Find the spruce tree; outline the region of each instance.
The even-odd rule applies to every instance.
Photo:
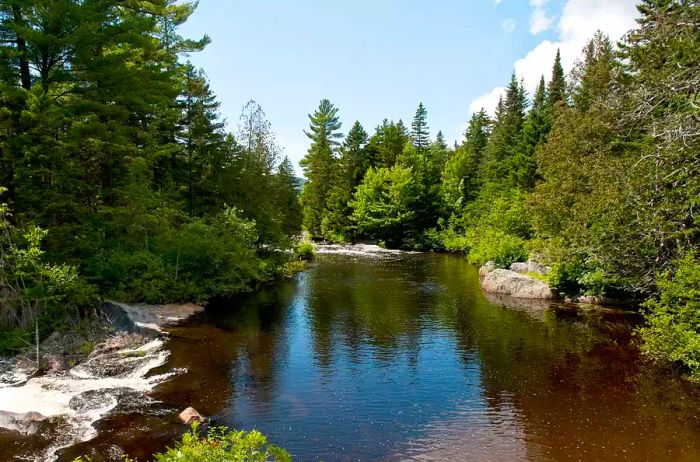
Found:
[[[281,231],[286,236],[293,236],[299,233],[302,223],[302,211],[299,199],[298,181],[295,175],[293,165],[289,158],[285,156],[277,169],[275,193],[273,199],[275,207],[281,214]]]
[[[553,114],[559,104],[566,104],[566,82],[563,68],[561,62],[560,50],[557,50],[552,70],[552,74],[547,89],[547,107],[550,114]]]
[[[505,98],[500,100],[492,133],[487,147],[484,153],[484,161],[480,164],[481,170],[480,175],[482,183],[496,189],[507,186],[511,165],[511,160],[516,151],[517,142],[520,136],[523,125],[527,103],[527,98],[522,83],[517,80],[514,72],[506,90]]]
[[[427,124],[427,111],[421,101],[416,111],[411,127],[411,137],[413,145],[418,153],[418,154],[422,154],[426,151],[430,144],[429,128]]]
[[[322,224],[322,231],[325,238],[332,240],[341,240],[352,235],[352,224],[350,217],[352,211],[349,204],[357,186],[361,183],[366,171],[370,168],[367,146],[368,140],[367,134],[358,120],[356,121],[349,132],[340,149],[340,154],[334,174],[333,182],[329,190],[326,205],[327,209]]]
[[[400,157],[403,151],[405,144],[409,141],[409,136],[405,126],[401,119],[396,123],[384,119],[381,125],[377,126],[374,133],[370,139],[368,149],[373,167],[392,167]]]
[[[513,157],[510,171],[511,185],[527,191],[533,188],[537,178],[536,173],[537,169],[535,151],[544,141],[550,128],[547,115],[545,82],[542,76],[534,96],[532,106],[526,117],[521,135],[517,145],[517,149]]]
[[[442,193],[444,202],[450,212],[458,212],[460,208],[477,197],[479,190],[478,175],[480,163],[489,138],[491,120],[483,108],[478,112],[474,113],[470,119],[463,143],[456,148],[453,157],[447,162],[442,175]]]

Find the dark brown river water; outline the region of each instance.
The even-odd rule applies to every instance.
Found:
[[[151,395],[160,403],[122,405],[96,424],[100,434],[93,440],[62,451],[59,460],[70,460],[77,455],[90,454],[97,460],[110,460],[117,446],[143,461],[183,432],[174,415],[185,406],[192,406],[218,423],[241,429],[258,429],[301,461],[451,460],[456,461],[700,461],[700,394],[697,387],[644,363],[632,343],[635,315],[600,309],[591,310],[487,298],[479,288],[477,269],[455,255],[401,254],[381,257],[322,255],[310,269],[294,278],[242,299],[217,306],[171,330],[168,362],[153,374],[184,367],[189,371],[157,387]],[[13,456],[13,449],[27,442],[0,438],[0,459]]]

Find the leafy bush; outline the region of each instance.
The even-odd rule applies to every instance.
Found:
[[[508,267],[512,262],[527,260],[527,254],[524,247],[524,241],[519,237],[507,234],[500,230],[491,228],[481,229],[476,229],[468,231],[467,239],[470,243],[469,261],[476,264],[482,264],[488,261],[494,261],[498,267]]]
[[[199,433],[199,422],[194,422],[190,431],[184,435],[172,448],[168,448],[165,452],[153,455],[153,462],[291,462],[291,456],[284,450],[267,442],[267,438],[259,432],[254,430],[250,432],[238,431],[230,431],[225,427],[216,427],[209,429],[205,437]],[[74,460],[74,462],[91,462],[90,457],[81,457]],[[123,462],[137,462],[127,457]]]
[[[186,433],[175,446],[160,454],[154,456],[154,462],[266,462],[270,461],[283,462],[291,461],[291,456],[284,450],[268,443],[265,436],[255,430],[250,432],[238,431],[229,432],[224,426],[210,429],[206,436],[201,436],[198,430],[198,424],[194,423],[190,432]]]
[[[645,302],[647,325],[639,330],[644,343],[642,348],[653,357],[660,360],[679,364],[687,368],[693,377],[700,380],[700,261],[691,254],[676,262],[676,269],[658,276],[659,297]]]
[[[391,247],[403,246],[412,231],[416,214],[414,209],[418,196],[418,188],[411,168],[404,167],[397,164],[391,168],[369,169],[363,181],[357,188],[351,206],[353,210],[352,220],[356,223],[360,233],[370,238],[384,241]]]
[[[177,300],[203,300],[216,296],[224,296],[248,290],[252,284],[267,277],[273,270],[267,271],[267,264],[255,251],[257,236],[255,223],[239,216],[239,212],[233,208],[228,208],[216,217],[193,219],[175,228],[168,228],[149,238],[149,244],[140,248],[125,246],[107,251],[104,258],[96,262],[92,270],[102,286],[104,292],[111,297],[127,301],[140,301],[152,303]]]
[[[294,250],[294,254],[297,260],[312,260],[315,256],[315,247],[312,242],[305,240],[301,240],[296,246]]]
[[[65,264],[57,265],[48,261],[41,245],[49,231],[36,226],[30,226],[20,229],[15,227],[9,222],[10,212],[7,204],[0,203],[0,288],[2,292],[0,300],[0,328],[4,328],[7,336],[1,343],[0,350],[8,351],[15,350],[22,344],[26,347],[29,336],[20,330],[38,330],[42,339],[66,323],[67,318],[77,316],[79,306],[89,304],[94,298],[94,290],[80,278],[76,267]],[[0,187],[0,194],[5,190]]]
[[[469,244],[469,239],[465,235],[458,233],[452,229],[445,229],[440,234],[440,238],[442,245],[444,249],[450,252],[468,252],[470,247]]]

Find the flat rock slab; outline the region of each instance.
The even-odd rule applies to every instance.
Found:
[[[39,413],[35,412],[17,413],[5,411],[0,411],[0,427],[13,431],[28,435],[36,434],[39,429],[39,424],[47,418]]]
[[[494,269],[490,271],[480,272],[482,289],[486,292],[497,294],[502,294],[517,298],[536,299],[546,300],[554,298],[553,290],[544,282],[526,275],[520,274],[514,271],[502,269]]]
[[[190,303],[180,304],[153,305],[141,304],[128,304],[111,301],[103,303],[103,312],[111,318],[115,319],[117,325],[125,330],[131,330],[129,326],[135,326],[142,329],[146,329],[158,332],[162,332],[162,328],[172,325],[191,316],[204,310],[202,306]]]

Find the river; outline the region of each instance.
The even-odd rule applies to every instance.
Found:
[[[486,298],[479,286],[477,269],[458,256],[429,254],[324,254],[305,272],[254,294],[212,307],[170,330],[167,360],[149,373],[159,378],[173,371],[188,370],[157,384],[145,399],[122,403],[95,424],[97,437],[58,452],[58,461],[89,453],[97,460],[117,459],[121,449],[143,461],[184,431],[174,418],[179,410],[191,405],[217,423],[240,429],[258,429],[300,461],[456,460],[501,461],[602,461],[611,460],[700,461],[700,395],[697,387],[644,363],[633,343],[634,313]],[[29,454],[42,437],[12,437],[0,432],[0,459]]]

